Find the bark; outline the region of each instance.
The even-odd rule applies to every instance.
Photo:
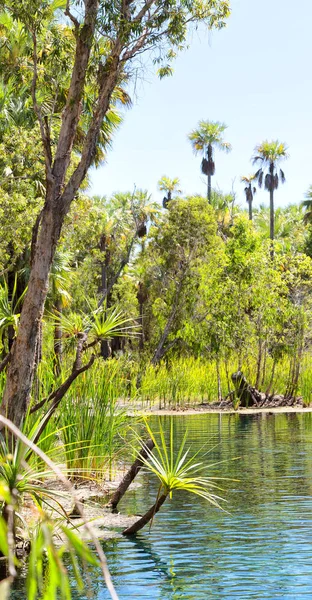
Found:
[[[269,384],[265,392],[266,395],[268,396],[270,393],[273,385],[275,373],[276,365],[277,362],[276,359],[273,359],[273,362],[271,374]],[[274,391],[273,392],[274,394]]]
[[[122,533],[122,535],[127,536],[134,535],[146,525],[154,516],[158,512],[165,501],[168,495],[167,493],[161,495],[157,500],[155,504],[149,509],[145,515],[138,520],[138,521],[128,528],[125,529]]]
[[[11,359],[11,353],[9,352],[3,359],[0,363],[0,373],[4,370],[9,363]]]
[[[61,374],[62,353],[62,328],[61,324],[60,319],[62,315],[62,304],[60,300],[55,301],[54,311],[59,319],[55,322],[54,329],[54,371],[57,377]]]
[[[252,199],[251,197],[248,201],[249,215],[249,219],[251,222],[253,217],[252,214]]]
[[[212,189],[211,176],[210,172],[208,172],[207,181],[207,196],[209,204],[211,204],[211,191]],[[212,160],[212,147],[210,143],[208,146],[208,162],[209,164]]]
[[[261,337],[258,342],[258,349],[257,366],[256,379],[255,383],[255,387],[258,388],[260,383],[261,371],[262,361],[262,357],[263,343]]]
[[[111,58],[108,62],[109,66],[101,85],[98,101],[89,130],[84,143],[80,162],[64,190],[64,183],[73,144],[80,115],[80,108],[95,27],[98,4],[97,0],[85,0],[85,21],[76,37],[76,56],[67,100],[63,115],[61,128],[54,161],[51,171],[46,170],[46,201],[42,212],[40,226],[34,250],[30,278],[21,313],[19,332],[12,349],[12,358],[8,369],[7,380],[1,410],[13,423],[20,425],[26,411],[32,388],[38,333],[48,289],[48,279],[57,243],[59,239],[63,222],[72,201],[84,178],[93,158],[100,128],[104,117],[109,107],[111,95],[119,77],[119,57],[120,47],[116,41]]]
[[[155,445],[152,439],[148,439],[144,444],[134,462],[123,478],[117,489],[110,500],[109,505],[115,510],[117,506],[121,499],[124,495],[132,482],[144,464],[144,459],[148,458]]]
[[[270,235],[271,245],[270,254],[272,261],[274,258],[274,164],[272,161],[270,164],[270,178],[271,182],[270,187]]]
[[[220,367],[219,358],[217,358],[216,361],[217,382],[218,392],[218,401],[221,402],[222,400],[222,395],[221,382],[220,371]]]

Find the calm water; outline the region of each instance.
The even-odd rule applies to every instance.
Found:
[[[223,495],[228,501],[227,507],[231,514],[225,514],[210,506],[204,500],[185,494],[176,494],[172,501],[167,501],[156,518],[151,533],[144,529],[136,539],[115,540],[104,545],[113,579],[120,599],[137,598],[158,600],[197,599],[303,599],[312,598],[312,415],[221,415],[174,416],[177,439],[181,438],[187,426],[193,451],[205,445],[202,458],[207,464],[218,461],[226,461],[208,472],[240,480],[223,483],[226,490]],[[141,515],[155,500],[157,484],[145,474],[140,480],[145,484],[138,490],[129,492],[119,510]],[[106,600],[109,596],[99,577],[94,583],[93,599]],[[170,417],[164,417],[163,422],[168,426]],[[212,451],[206,456],[207,449],[212,447]]]

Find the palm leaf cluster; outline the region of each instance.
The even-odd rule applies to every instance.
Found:
[[[260,189],[264,183],[265,190],[270,191],[278,190],[279,182],[285,183],[285,175],[283,170],[277,168],[280,161],[286,159],[288,156],[286,145],[277,140],[269,142],[267,140],[255,148],[255,154],[253,158],[253,164],[260,164],[261,166],[255,174],[255,178],[257,181]]]

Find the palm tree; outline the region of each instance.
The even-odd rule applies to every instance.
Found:
[[[256,179],[256,175],[255,174],[247,176],[243,176],[241,177],[241,181],[246,184],[246,186],[244,190],[245,191],[246,199],[249,209],[249,220],[253,221],[252,220],[252,204],[254,196],[256,192],[256,187],[252,186],[252,182]]]
[[[207,197],[210,204],[211,202],[211,178],[215,173],[214,150],[216,148],[228,152],[231,150],[231,145],[223,140],[223,134],[227,127],[224,123],[218,122],[201,120],[198,125],[198,128],[192,131],[188,135],[195,153],[200,152],[203,154],[203,159],[201,165],[202,172],[207,176]]]
[[[179,190],[180,182],[179,178],[177,178],[171,179],[165,176],[163,176],[158,182],[158,188],[160,191],[164,191],[166,194],[163,199],[163,207],[166,208],[168,207],[168,203],[172,200],[172,195],[175,191],[176,195],[181,193],[181,189],[180,188]]]
[[[271,256],[273,259],[274,253],[274,249],[273,245],[274,239],[274,191],[278,189],[279,181],[283,183],[285,182],[285,175],[281,168],[278,170],[278,165],[280,161],[288,157],[286,145],[276,140],[270,142],[266,140],[255,148],[255,154],[252,160],[254,164],[260,164],[261,166],[255,174],[259,187],[261,188],[264,180],[265,189],[270,192],[270,238],[272,243],[271,248]],[[265,169],[268,172],[265,174]]]
[[[311,185],[305,195],[305,199],[302,203],[301,206],[305,208],[305,213],[303,219],[305,224],[311,224],[312,222],[312,187]]]

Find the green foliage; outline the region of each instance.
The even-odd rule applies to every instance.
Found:
[[[149,436],[153,441],[155,445],[154,451],[148,451],[148,456],[144,461],[145,469],[149,471],[157,477],[160,483],[159,494],[163,493],[167,495],[171,498],[174,491],[183,490],[203,498],[211,504],[220,508],[220,502],[225,500],[216,494],[216,491],[221,489],[216,482],[223,478],[217,477],[205,477],[202,472],[207,470],[207,465],[197,461],[197,456],[199,451],[194,455],[189,457],[190,449],[186,449],[187,437],[187,430],[185,433],[178,449],[175,448],[174,421],[172,417],[170,423],[169,442],[166,441],[164,432],[160,420],[158,422],[158,433],[154,432],[149,425],[147,420],[145,420],[145,426]]]

